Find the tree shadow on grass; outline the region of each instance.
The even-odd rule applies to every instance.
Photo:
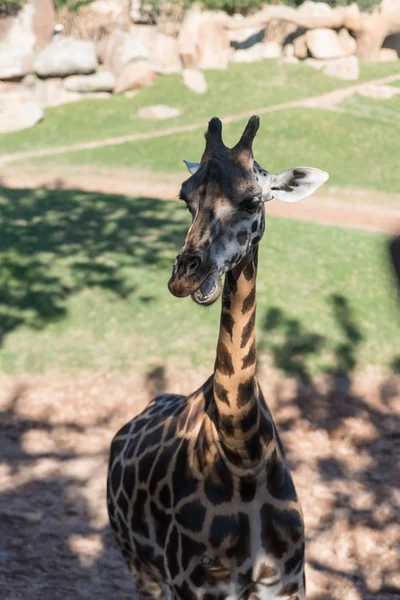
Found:
[[[400,412],[394,409],[396,399],[400,398],[400,387],[396,378],[389,378],[385,381],[370,379],[370,386],[355,385],[358,348],[365,339],[346,297],[333,294],[328,300],[341,337],[339,341],[315,334],[307,326],[276,308],[269,309],[263,319],[261,340],[262,346],[273,358],[275,366],[295,384],[288,395],[280,392],[285,387],[282,382],[277,384],[275,393],[279,398],[275,415],[279,429],[288,440],[294,439],[293,448],[289,453],[289,461],[295,473],[314,469],[318,475],[316,481],[304,481],[304,488],[312,495],[314,486],[323,484],[325,490],[322,502],[328,505],[307,538],[311,552],[309,563],[325,580],[325,592],[321,595],[313,595],[313,600],[328,600],[332,598],[347,597],[349,590],[357,590],[363,600],[372,600],[378,590],[380,600],[392,597],[400,556],[390,556],[390,545],[397,519],[396,495],[399,491],[400,465],[396,458],[400,453]],[[314,356],[320,357],[321,353],[327,356],[324,373],[319,380],[314,377],[310,365]],[[306,454],[296,450],[296,440],[316,440],[314,452],[311,448]],[[375,558],[379,566],[373,564],[374,543],[382,549],[388,543],[387,560],[383,560],[384,552]],[[347,545],[352,548],[350,558],[343,560],[341,546]],[[313,513],[321,501],[317,495],[308,507]],[[375,589],[372,574],[379,571],[380,589]],[[325,553],[312,550],[325,546],[335,550]],[[344,587],[342,595],[337,594],[340,586]],[[320,436],[327,441],[320,446]],[[367,547],[371,555],[367,557],[364,551]],[[340,523],[342,538],[337,532]]]
[[[1,188],[0,193],[0,343],[4,336],[22,324],[41,329],[49,322],[66,316],[66,299],[86,287],[98,287],[109,290],[124,299],[136,290],[132,274],[137,267],[170,266],[187,227],[187,216],[168,203],[152,198],[131,198],[119,195],[88,193],[74,190],[16,189]]]

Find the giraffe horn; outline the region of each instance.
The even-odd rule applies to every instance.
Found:
[[[236,152],[242,153],[244,151],[252,154],[252,147],[253,141],[257,133],[260,124],[260,120],[258,116],[252,116],[249,120],[241,137],[239,141],[233,149],[234,154]]]
[[[214,151],[219,148],[225,147],[222,138],[222,124],[221,120],[217,117],[213,117],[209,122],[207,131],[205,135],[206,143],[206,147],[205,152],[207,155],[210,151]]]

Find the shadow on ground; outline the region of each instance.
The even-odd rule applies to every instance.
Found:
[[[0,342],[5,335],[23,324],[39,329],[47,323],[63,317],[66,311],[65,304],[68,297],[85,287],[99,287],[110,290],[120,297],[125,297],[133,292],[135,288],[129,273],[138,265],[160,265],[167,261],[170,265],[187,227],[187,216],[181,211],[172,221],[168,214],[168,207],[165,202],[151,198],[130,198],[120,195],[107,195],[70,190],[22,189],[10,189],[2,188],[0,192],[1,217],[0,256]]]
[[[264,316],[261,344],[285,379],[277,383],[274,391],[276,406],[274,413],[280,430],[289,444],[289,462],[307,497],[303,504],[306,514],[318,514],[318,518],[310,518],[311,526],[308,530],[309,565],[322,576],[321,592],[312,595],[313,600],[335,599],[334,590],[342,590],[342,597],[372,600],[378,592],[381,600],[400,596],[399,577],[400,551],[394,549],[400,534],[398,523],[398,501],[400,474],[400,465],[396,457],[400,456],[400,415],[399,406],[400,390],[398,378],[392,377],[378,382],[372,374],[355,376],[357,349],[364,338],[345,297],[333,294],[329,300],[334,317],[343,336],[339,343],[316,335],[303,324],[273,307]],[[330,352],[324,376],[314,380],[309,366],[314,355],[326,352],[328,347]],[[285,389],[286,378],[290,378],[293,384],[289,394]],[[306,454],[298,447],[299,443],[310,447]],[[321,449],[321,434],[324,445]]]

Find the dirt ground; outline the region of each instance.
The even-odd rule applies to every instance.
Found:
[[[74,376],[62,374],[17,378],[0,376],[1,467],[0,471],[0,597],[4,600],[66,600],[93,598],[100,600],[134,600],[132,584],[108,526],[105,501],[105,483],[109,443],[116,430],[142,408],[151,396],[162,391],[189,393],[209,374],[201,370],[185,375],[161,365],[141,377],[131,374],[101,372]],[[326,376],[307,388],[294,380],[281,380],[270,366],[264,362],[259,367],[259,377],[286,447],[303,508],[306,523],[308,600],[393,600],[400,597],[400,376],[386,378],[373,371],[340,380]]]

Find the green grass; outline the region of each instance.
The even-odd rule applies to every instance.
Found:
[[[357,94],[342,102],[341,106],[350,113],[355,115],[364,117],[371,121],[378,123],[382,123],[391,126],[400,127],[400,95],[387,100],[366,98]]]
[[[0,369],[9,372],[45,372],[52,369],[78,370],[103,368],[139,371],[150,364],[171,361],[181,365],[185,362],[212,367],[219,321],[219,305],[204,310],[187,299],[177,299],[168,294],[167,285],[174,258],[182,243],[191,218],[181,204],[154,199],[83,193],[65,190],[53,191],[1,190],[0,283]],[[343,366],[374,364],[387,365],[400,355],[400,340],[395,288],[388,269],[385,236],[275,218],[271,218],[260,251],[258,287],[258,326],[260,347],[273,353],[284,370],[296,370],[298,361],[310,372],[339,369]]]
[[[223,116],[246,110],[255,110],[268,106],[330,91],[353,83],[330,78],[304,65],[289,65],[270,60],[244,65],[232,63],[226,71],[205,71],[209,91],[204,95],[197,95],[184,86],[180,75],[159,76],[153,86],[140,90],[134,98],[120,97],[98,100],[88,100],[47,109],[44,120],[32,129],[0,135],[0,155],[102,139],[108,137],[150,131],[204,121],[204,125],[214,115]],[[180,108],[184,112],[180,117],[163,121],[156,121],[137,118],[137,110],[143,106],[161,103]],[[360,81],[383,77],[398,71],[397,65],[390,63],[377,65],[365,63],[361,67]]]
[[[374,189],[389,192],[400,192],[400,171],[398,167],[398,122],[389,123],[372,120],[367,117],[323,110],[296,108],[264,115],[254,145],[256,159],[271,172],[279,172],[295,165],[309,165],[327,170],[330,174],[329,184]],[[199,130],[131,143],[66,153],[61,157],[64,165],[91,165],[95,167],[129,167],[136,171],[142,169],[156,173],[161,177],[163,172],[174,172],[182,174],[182,159],[195,161],[199,159],[204,148],[204,140]],[[223,126],[224,141],[228,145],[234,145],[241,135],[246,119]],[[39,169],[58,167],[60,156],[39,159],[29,163]]]

